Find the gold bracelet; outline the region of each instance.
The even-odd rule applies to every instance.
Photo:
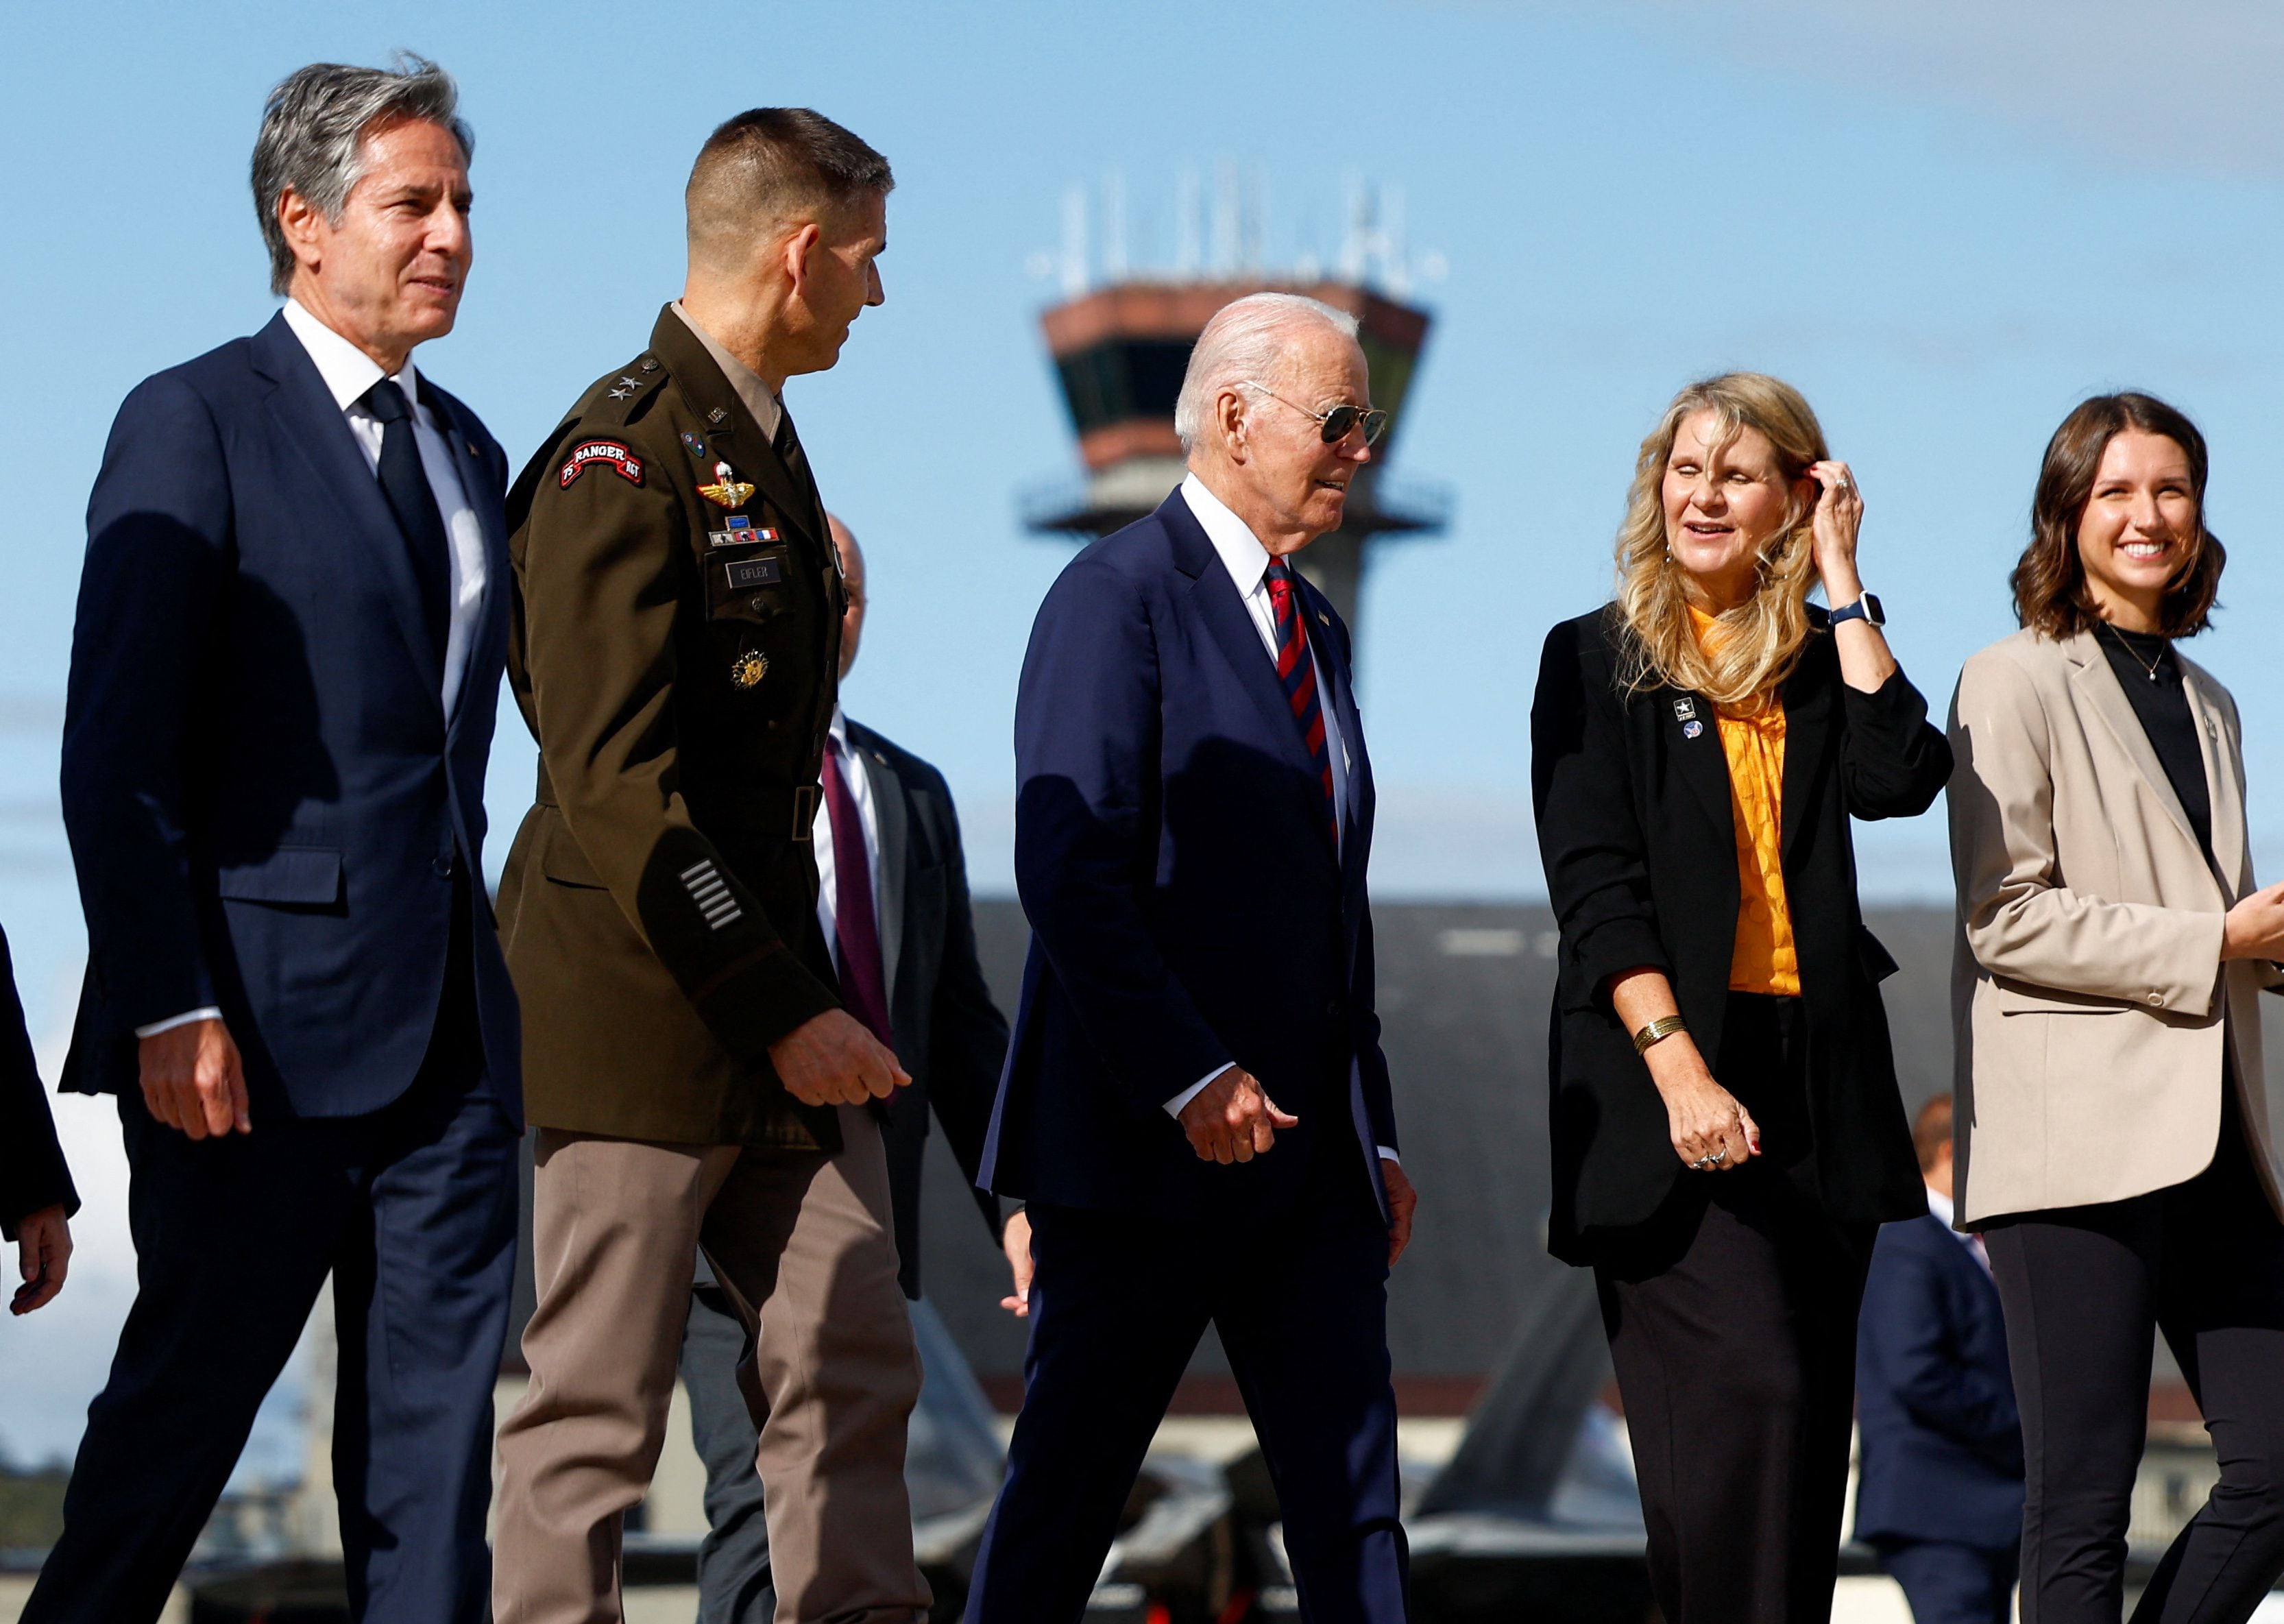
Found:
[[[1638,1054],[1644,1054],[1650,1047],[1666,1037],[1687,1030],[1683,1017],[1678,1013],[1652,1020],[1632,1034],[1632,1041]]]

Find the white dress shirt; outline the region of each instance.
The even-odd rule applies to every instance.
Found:
[[[869,774],[849,741],[845,717],[837,704],[829,728],[830,738],[840,746],[841,767],[858,816],[872,883],[876,939],[880,939],[879,913],[881,893],[881,856],[878,816]],[[820,882],[817,912],[828,947],[839,965],[840,951],[837,931],[836,853],[829,799],[820,794],[812,828],[811,843]]]
[[[1279,648],[1274,608],[1265,576],[1272,557],[1247,525],[1193,473],[1185,475],[1179,492],[1211,542],[1255,626],[1273,671]],[[1328,759],[1332,762],[1336,849],[1345,837],[1348,792],[1347,773],[1353,763],[1336,716],[1318,644],[1318,632],[1312,627],[1308,633],[1308,647],[1316,674],[1319,707],[1326,728]],[[1175,1116],[1227,1069],[1219,1067],[1165,1102],[1165,1110]],[[1391,1149],[1380,1146],[1380,1155],[1389,1160],[1398,1159]],[[1302,612],[1302,604],[1295,598],[1295,614]]]
[[[432,410],[422,403],[416,370],[410,360],[395,378],[410,404],[423,468],[446,527],[450,612],[440,696],[448,717],[458,694],[469,652],[476,632],[487,577],[486,557],[480,522],[460,482],[451,452]],[[282,310],[286,323],[310,357],[377,479],[386,427],[361,404],[361,397],[385,375],[379,364],[291,298]],[[142,1039],[197,1020],[220,1018],[220,1009],[207,1007],[135,1029]]]

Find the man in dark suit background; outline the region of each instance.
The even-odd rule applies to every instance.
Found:
[[[1875,1244],[1859,1321],[1858,1390],[1861,1460],[1855,1530],[1905,1590],[1917,1624],[2006,1624],[2019,1564],[2024,1495],[2022,1447],[2000,1303],[1979,1237],[1952,1230],[1953,1146],[1952,1096],[1930,1099],[1914,1120],[1913,1137],[1928,1191],[1929,1215],[1884,1226]]]
[[[1395,1414],[1385,1335],[1386,1275],[1408,1238],[1414,1196],[1400,1167],[1387,1063],[1381,1050],[1365,873],[1374,808],[1345,627],[1289,563],[1293,553],[1340,525],[1349,485],[1381,430],[1352,316],[1291,294],[1238,300],[1208,322],[1192,354],[1176,414],[1191,475],[1153,515],[1087,548],[1063,571],[1037,614],[1019,690],[1016,872],[1033,938],[982,1172],[989,1189],[1027,1201],[1034,1259],[1025,1401],[968,1601],[970,1624],[1054,1624],[1080,1617],[1146,1448],[1206,1325],[1217,1327],[1274,1478],[1305,1618],[1394,1620],[1404,1616],[1405,1551],[1397,1514]]]
[[[949,788],[936,768],[836,710],[812,842],[820,870],[819,917],[849,1006],[896,1055],[913,1079],[885,1102],[885,1144],[901,1285],[909,1300],[921,1298],[920,1190],[931,1108],[972,1188],[977,1175],[988,1119],[1006,1046],[1007,1024],[993,1002],[978,960],[958,820]],[[741,1321],[701,1257],[679,1365],[691,1405],[693,1442],[707,1468],[708,1534],[699,1551],[700,1624],[769,1624],[772,1607],[763,1485],[755,1466],[759,1433],[737,1385],[736,1368],[749,1346]],[[837,514],[826,515],[846,587],[838,669],[844,684],[856,657],[870,595],[863,548]],[[1018,1292],[1028,1267],[1027,1228],[1016,1222],[1006,1243],[1016,1256]],[[983,1220],[997,1243],[1003,1232],[997,1199],[975,1189]]]
[[[17,989],[4,931],[0,933],[0,1236],[18,1245],[20,1283],[10,1301],[11,1314],[26,1314],[52,1300],[64,1284],[72,1248],[68,1220],[80,1205],[54,1127]]]
[[[121,406],[91,498],[62,747],[62,800],[90,933],[90,966],[64,1086],[119,1094],[140,1288],[74,1463],[63,1527],[23,1617],[117,1624],[156,1618],[329,1274],[341,1352],[332,1455],[353,1616],[415,1624],[478,1620],[485,1611],[492,1400],[511,1287],[520,1106],[516,1008],[481,875],[484,779],[506,639],[505,459],[473,413],[411,365],[413,347],[451,331],[470,262],[468,134],[447,75],[409,58],[395,72],[320,64],[293,74],[270,97],[254,155],[254,198],[283,311],[259,333],[145,381]]]

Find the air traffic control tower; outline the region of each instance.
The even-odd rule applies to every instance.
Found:
[[[1112,251],[1097,285],[1086,260],[1083,199],[1066,199],[1061,302],[1044,312],[1042,325],[1077,440],[1083,476],[1034,490],[1023,499],[1026,528],[1090,539],[1107,534],[1154,510],[1184,476],[1183,454],[1172,423],[1176,399],[1191,349],[1208,320],[1227,302],[1260,290],[1301,293],[1357,316],[1369,367],[1373,403],[1391,412],[1390,427],[1350,490],[1342,529],[1305,548],[1295,561],[1355,629],[1367,551],[1376,539],[1435,534],[1447,523],[1450,502],[1442,489],[1389,479],[1388,463],[1402,439],[1405,400],[1431,322],[1428,313],[1403,298],[1411,274],[1397,236],[1373,226],[1373,200],[1351,184],[1348,235],[1336,274],[1324,275],[1305,260],[1284,275],[1266,273],[1257,264],[1258,230],[1248,230],[1225,170],[1216,266],[1196,267],[1201,229],[1183,233],[1190,247],[1171,272],[1127,274],[1122,263],[1122,223],[1112,217]],[[1185,202],[1197,199],[1194,183],[1185,186]]]

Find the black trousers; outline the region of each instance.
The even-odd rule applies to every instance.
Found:
[[[1744,1102],[1763,1128],[1764,1156],[1735,1171],[1687,1174],[1663,1209],[1635,1231],[1607,1238],[1593,1268],[1628,1424],[1647,1529],[1651,1585],[1666,1624],[1779,1624],[1828,1618],[1835,1577],[1852,1427],[1857,1318],[1875,1228],[1834,1221],[1807,1192],[1803,1023],[1796,1000],[1733,994],[1716,1076]]]
[[[485,1540],[495,1386],[505,1337],[516,1233],[517,1131],[488,1084],[464,934],[457,932],[442,1006],[423,1067],[403,1096],[378,1112],[349,1118],[256,1118],[252,1134],[195,1142],[151,1118],[137,1091],[120,1099],[139,1283],[104,1392],[93,1402],[66,1495],[63,1528],[22,1615],[30,1624],[146,1624],[158,1617],[239,1455],[262,1400],[286,1364],[330,1273],[340,1355],[332,1453],[351,1616],[370,1624],[478,1624],[488,1616],[490,1564]]]
[[[1983,1231],[2006,1317],[2010,1358],[2022,1422],[2027,1473],[2020,1611],[2023,1624],[2112,1624],[2121,1617],[2131,1494],[2142,1455],[2155,1332],[2162,1330],[2199,1404],[2219,1455],[2220,1483],[2169,1549],[2133,1616],[2150,1624],[2241,1624],[2284,1571],[2284,1234],[2251,1165],[2231,1087],[2214,1164],[2187,1183],[2118,1202],[1994,1220]]]

